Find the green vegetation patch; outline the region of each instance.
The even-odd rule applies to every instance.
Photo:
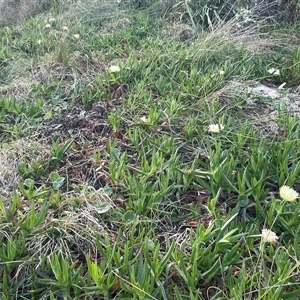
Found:
[[[298,87],[300,75],[296,30],[284,24],[276,25],[261,19],[246,24],[238,17],[209,23],[212,11],[206,6],[206,18],[198,22],[200,15],[192,14],[196,1],[182,3],[162,14],[155,14],[157,2],[92,1],[88,3],[70,1],[65,3],[55,2],[38,15],[32,14],[17,24],[0,27],[0,198],[0,297],[4,299],[269,299],[296,299],[300,293],[299,278],[299,164],[300,134]]]

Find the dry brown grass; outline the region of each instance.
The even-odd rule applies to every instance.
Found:
[[[287,37],[282,36],[275,38],[266,30],[264,30],[268,25],[266,20],[259,20],[255,23],[244,27],[239,27],[239,22],[235,17],[231,20],[221,25],[221,23],[209,32],[199,36],[199,39],[194,43],[195,47],[194,56],[196,60],[203,59],[203,57],[210,57],[214,55],[231,57],[235,54],[237,49],[243,49],[249,52],[253,55],[256,55],[261,53],[272,54],[276,53],[280,48],[283,52],[287,47]]]
[[[0,196],[3,200],[7,200],[11,198],[13,190],[15,189],[20,178],[20,174],[18,170],[18,165],[26,159],[29,163],[39,159],[44,159],[48,154],[48,149],[43,142],[33,141],[29,141],[24,139],[20,139],[7,144],[5,148],[0,148],[0,159],[1,163],[0,174]]]
[[[50,9],[51,5],[55,0],[0,0],[0,24],[6,26],[17,23],[21,22],[25,19],[47,10]]]

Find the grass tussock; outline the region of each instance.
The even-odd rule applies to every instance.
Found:
[[[49,10],[51,6],[56,1],[50,0],[32,0],[26,1],[22,0],[18,1],[10,0],[4,0],[0,2],[0,23],[5,26],[21,22],[26,19],[34,16],[45,11]]]

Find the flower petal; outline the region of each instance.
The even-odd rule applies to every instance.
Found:
[[[112,73],[120,72],[120,67],[115,65],[109,67],[109,72]]]
[[[299,196],[299,194],[293,189],[285,185],[281,187],[279,191],[280,192],[280,196],[283,200],[291,202],[296,200]]]
[[[262,239],[264,242],[268,242],[272,244],[276,243],[278,239],[277,235],[272,231],[268,229],[263,229],[261,235]]]
[[[209,131],[215,133],[219,133],[220,131],[224,129],[224,125],[220,124],[210,124],[208,128]]]

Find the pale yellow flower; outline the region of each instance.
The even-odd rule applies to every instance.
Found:
[[[283,200],[291,202],[296,200],[299,196],[299,194],[293,189],[285,185],[281,187],[279,191],[280,192],[280,196]]]
[[[109,72],[112,73],[120,72],[120,67],[115,65],[109,67]]]
[[[268,229],[263,229],[261,235],[262,239],[264,242],[268,242],[272,244],[276,243],[278,239],[277,235],[272,231]]]
[[[81,38],[80,37],[80,35],[78,34],[74,34],[74,38],[77,39]]]
[[[224,70],[220,70],[219,73],[219,75],[223,76],[225,73],[225,71]]]
[[[51,26],[48,22],[45,26],[45,28],[51,28]]]
[[[220,124],[210,124],[208,129],[209,131],[214,133],[218,133],[222,130],[224,129],[224,125]]]
[[[68,31],[68,27],[66,26],[62,26],[62,30],[64,31]]]
[[[39,39],[38,41],[37,39],[37,43],[40,45],[42,42],[43,41]]]

